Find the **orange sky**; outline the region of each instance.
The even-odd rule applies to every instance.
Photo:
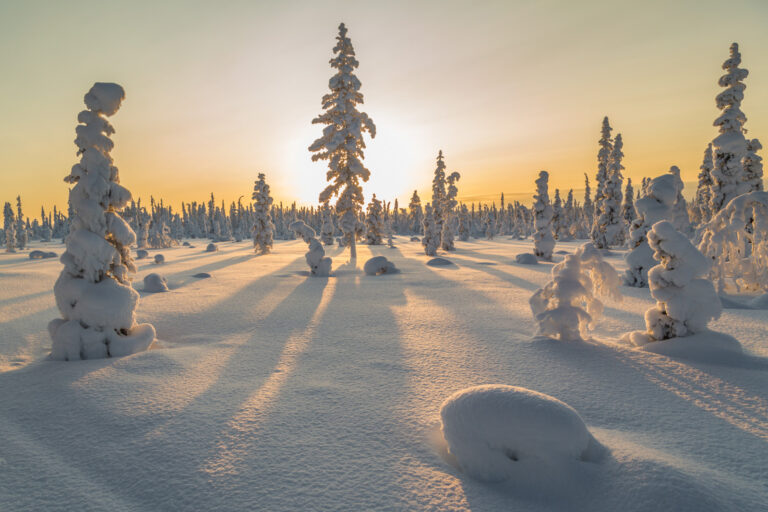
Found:
[[[436,153],[443,148],[449,169],[461,172],[460,198],[497,197],[498,193],[530,194],[539,169],[549,170],[552,189],[583,188],[583,172],[594,176],[600,123],[605,114],[624,139],[626,175],[635,180],[664,172],[672,163],[681,167],[684,181],[695,180],[705,146],[715,135],[717,81],[731,41],[738,41],[749,76],[743,106],[750,135],[768,142],[768,3],[764,2],[575,2],[462,2],[442,1],[374,2],[355,1],[269,2],[49,2],[16,0],[0,4],[0,113],[0,202],[22,195],[27,214],[36,214],[41,204],[66,206],[67,185],[61,180],[75,161],[74,130],[84,94],[94,81],[115,81],[126,87],[127,99],[112,121],[116,129],[114,157],[124,183],[136,197],[160,197],[177,205],[182,200],[205,200],[211,191],[228,202],[250,194],[257,172],[265,172],[277,200],[314,204],[326,181],[323,164],[311,162],[307,147],[320,133],[321,127],[311,125],[332,72],[328,64],[339,21],[345,21],[357,53],[366,111],[377,123],[378,137],[369,143],[366,162],[373,175],[363,190],[406,204],[414,188],[427,200]]]

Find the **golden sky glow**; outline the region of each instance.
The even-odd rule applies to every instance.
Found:
[[[74,130],[83,95],[95,81],[115,81],[126,88],[127,99],[112,121],[116,128],[114,157],[124,183],[136,197],[161,197],[177,205],[182,200],[205,200],[210,192],[228,202],[250,194],[258,172],[265,172],[277,200],[314,204],[326,181],[323,163],[312,163],[307,147],[320,133],[321,127],[311,125],[332,72],[328,64],[340,20],[347,24],[358,58],[366,111],[377,123],[378,135],[368,146],[366,163],[373,175],[363,190],[406,204],[414,188],[427,200],[436,153],[443,148],[449,170],[461,172],[460,199],[487,199],[500,193],[530,195],[538,169],[550,171],[550,188],[582,188],[584,171],[594,176],[601,119],[606,114],[624,139],[626,175],[636,180],[679,165],[685,181],[695,180],[705,147],[715,134],[717,81],[731,41],[740,42],[744,68],[750,69],[743,106],[750,135],[768,143],[768,2],[563,2],[339,1],[107,2],[10,0],[0,3],[0,191],[5,202],[21,193],[28,214],[37,214],[40,204],[66,206],[67,186],[62,180],[75,161]]]

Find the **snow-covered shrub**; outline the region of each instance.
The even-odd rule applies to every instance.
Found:
[[[395,265],[384,256],[375,256],[366,261],[364,268],[364,273],[367,275],[374,276],[389,273],[396,273],[397,269]]]
[[[642,345],[649,342],[687,336],[706,331],[708,322],[719,317],[722,310],[720,301],[711,282],[702,278],[708,273],[711,263],[684,235],[677,231],[669,221],[662,221],[653,225],[652,229],[648,234],[648,241],[659,264],[651,269],[648,274],[650,291],[657,304],[645,313],[645,318],[647,330],[630,333],[629,338],[634,345]]]
[[[77,136],[75,140],[81,160],[64,180],[73,185],[68,198],[75,214],[66,241],[66,250],[61,259],[64,267],[54,287],[56,302],[63,317],[50,321],[48,329],[53,341],[51,359],[74,360],[126,355],[147,349],[155,338],[155,330],[151,324],[136,325],[135,315],[140,295],[130,286],[130,275],[136,271],[129,249],[136,240],[135,234],[119,213],[131,199],[131,193],[119,183],[118,171],[110,155],[113,145],[109,137],[115,130],[106,118],[118,110],[124,97],[123,87],[113,83],[96,83],[85,96],[86,109],[78,114]]]
[[[541,259],[548,261],[552,260],[552,255],[555,245],[552,230],[552,226],[553,210],[550,204],[548,193],[548,173],[545,171],[540,171],[538,179],[536,181],[537,193],[534,197],[534,222],[535,232],[533,236],[534,244],[534,254]]]
[[[217,252],[218,250],[218,246],[214,243],[209,243],[206,247],[206,252]]]
[[[572,461],[594,461],[602,448],[589,431],[581,417],[573,408],[554,397],[525,388],[505,385],[482,385],[461,390],[450,396],[441,406],[442,433],[450,451],[463,471],[478,479],[492,481],[525,478],[547,478],[548,474],[555,473]]]
[[[421,242],[427,256],[435,256],[440,240],[440,234],[437,230],[438,228],[434,218],[432,206],[428,204],[425,206],[425,210],[423,220],[423,235]]]
[[[710,277],[716,283],[720,293],[724,290],[726,283],[732,283],[738,291],[752,291],[761,290],[768,293],[768,192],[756,191],[735,197],[702,228],[699,249],[712,263]]]
[[[154,258],[154,263],[157,264],[164,264],[165,262],[165,258],[163,254],[156,254]]]
[[[146,250],[142,249],[138,249],[136,252],[137,254],[136,259],[143,259],[148,257],[148,253]]]
[[[310,268],[310,271],[313,276],[326,277],[330,275],[332,263],[332,259],[325,256],[325,252],[322,244],[315,236],[315,231],[302,221],[295,221],[290,225],[290,229],[303,239],[308,244],[309,249],[305,256],[306,261]]]
[[[155,273],[151,273],[143,278],[144,288],[142,289],[146,292],[153,293],[165,292],[169,291],[166,278],[159,274]]]
[[[650,180],[643,189],[643,196],[635,202],[635,208],[637,215],[630,228],[629,251],[625,257],[627,268],[624,277],[624,284],[629,286],[642,287],[648,286],[648,270],[657,264],[653,257],[653,252],[648,244],[647,233],[655,223],[664,220],[673,220],[675,203],[682,189],[682,182],[677,174],[668,173]]]
[[[272,222],[270,213],[273,201],[270,192],[270,187],[265,181],[265,173],[258,173],[258,179],[255,183],[252,198],[254,202],[253,246],[261,254],[268,254],[271,250],[273,246],[273,241],[274,225]]]
[[[335,56],[330,60],[331,67],[338,70],[329,81],[330,92],[322,97],[323,112],[311,122],[325,125],[322,136],[313,142],[308,151],[315,153],[311,161],[328,160],[327,179],[332,181],[320,195],[319,199],[321,203],[326,203],[334,196],[339,196],[335,207],[336,213],[339,217],[339,226],[344,234],[345,242],[350,246],[350,258],[356,259],[356,232],[358,224],[357,215],[363,203],[363,194],[360,180],[367,182],[371,173],[363,164],[365,144],[363,134],[367,131],[373,139],[376,133],[376,128],[372,119],[365,113],[356,108],[363,103],[363,96],[360,92],[361,82],[352,71],[359,66],[351,41],[347,36],[347,27],[342,23],[339,27],[336,45],[333,50]]]
[[[534,316],[539,325],[539,334],[558,338],[562,340],[583,340],[587,335],[588,329],[593,327],[603,311],[603,304],[595,296],[601,295],[617,301],[622,299],[619,291],[620,279],[614,268],[602,259],[600,251],[591,243],[586,243],[573,253],[566,255],[562,261],[553,266],[551,273],[553,279],[534,293],[529,302]]]

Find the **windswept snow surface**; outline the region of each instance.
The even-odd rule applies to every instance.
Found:
[[[0,510],[64,511],[315,510],[586,511],[760,511],[768,504],[768,357],[768,311],[727,309],[710,327],[738,338],[746,353],[724,360],[680,358],[634,349],[618,341],[625,332],[644,328],[643,313],[654,304],[647,289],[622,287],[623,303],[608,303],[592,342],[563,342],[536,337],[527,299],[550,279],[551,262],[525,267],[514,263],[515,254],[532,251],[532,242],[503,240],[456,242],[453,271],[429,267],[420,246],[400,240],[396,248],[359,245],[358,268],[345,264],[349,250],[327,248],[338,265],[329,278],[307,278],[304,241],[276,241],[272,255],[255,255],[250,241],[220,243],[218,252],[191,251],[182,247],[163,249],[169,293],[149,294],[141,291],[144,276],[158,269],[151,259],[139,260],[134,286],[142,296],[137,321],[154,324],[158,338],[152,350],[120,358],[67,362],[45,360],[51,344],[46,323],[58,314],[51,289],[62,267],[56,259],[29,260],[27,250],[0,257]],[[481,384],[503,384],[533,389],[573,406],[606,453],[600,460],[556,466],[557,485],[527,485],[516,480],[486,484],[459,470],[440,434],[440,405],[456,391]],[[384,279],[366,278],[361,267],[369,257],[384,255],[402,271]],[[616,249],[605,258],[623,272],[623,252]],[[63,252],[60,243],[32,243],[32,248]],[[573,252],[582,241],[557,245]],[[203,271],[213,278],[195,279]]]

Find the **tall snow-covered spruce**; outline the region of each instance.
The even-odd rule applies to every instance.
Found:
[[[265,182],[265,173],[258,173],[258,179],[255,183],[252,198],[254,205],[253,243],[255,249],[262,254],[268,254],[271,250],[273,245],[274,227],[270,215],[273,199],[270,194],[270,186]]]
[[[331,67],[338,71],[329,80],[330,92],[322,97],[322,107],[325,111],[311,122],[325,125],[322,136],[309,147],[313,161],[328,160],[327,179],[331,182],[319,196],[320,203],[328,202],[333,196],[338,196],[335,209],[339,219],[339,225],[350,248],[350,257],[356,260],[356,233],[358,226],[358,216],[364,201],[360,179],[364,182],[369,179],[370,172],[363,164],[365,144],[363,133],[368,132],[373,139],[376,133],[376,126],[367,114],[358,110],[356,106],[363,103],[363,96],[359,91],[362,84],[352,71],[359,66],[351,41],[347,36],[347,29],[343,22],[339,27],[336,45],[333,50],[335,55],[330,61]]]
[[[730,56],[721,67],[727,72],[719,78],[718,84],[725,88],[716,98],[716,105],[723,113],[712,123],[719,129],[719,134],[712,142],[714,149],[714,168],[712,172],[712,214],[716,213],[726,206],[731,199],[748,191],[749,186],[746,181],[742,160],[746,153],[746,142],[743,126],[747,118],[740,108],[746,86],[743,81],[748,75],[748,70],[740,68],[741,60],[738,44],[734,42],[730,48]]]
[[[81,160],[73,166],[65,181],[73,185],[68,197],[73,211],[69,234],[66,239],[66,250],[61,259],[64,267],[54,287],[56,302],[63,317],[51,321],[48,327],[53,343],[50,357],[59,361],[122,356],[148,349],[155,337],[155,328],[149,324],[136,324],[135,316],[140,296],[130,285],[130,275],[136,271],[129,248],[137,240],[133,231],[119,213],[131,201],[131,193],[119,183],[119,176],[110,154],[114,144],[109,137],[115,130],[106,118],[116,113],[124,97],[123,87],[113,83],[96,83],[84,97],[87,109],[79,113],[75,140]]]

